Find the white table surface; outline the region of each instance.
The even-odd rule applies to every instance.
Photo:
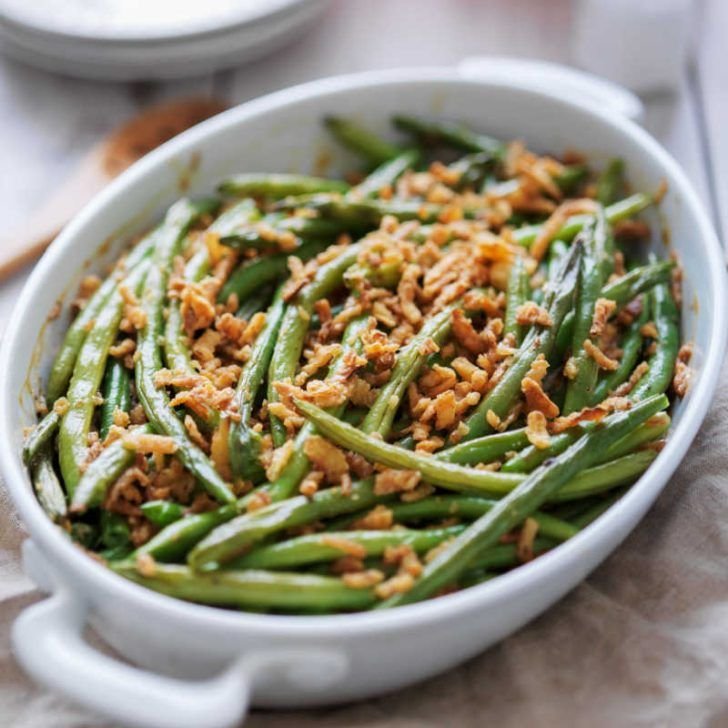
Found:
[[[569,0],[335,0],[321,20],[290,47],[249,66],[204,77],[167,83],[103,84],[58,77],[0,58],[0,196],[4,227],[22,226],[43,196],[62,183],[82,155],[107,132],[141,108],[160,99],[195,93],[211,93],[235,103],[303,81],[340,73],[399,66],[453,65],[466,56],[491,53],[541,58],[561,62],[569,62],[569,27],[573,7]],[[728,1],[707,0],[702,12],[699,51],[677,94],[646,99],[645,127],[672,152],[690,177],[724,234],[728,231],[728,138],[724,134],[728,119],[728,89],[725,54],[721,53],[728,28]],[[0,331],[26,276],[25,270],[0,286]]]

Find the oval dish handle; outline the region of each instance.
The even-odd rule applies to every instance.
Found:
[[[87,609],[66,591],[61,590],[51,597],[25,610],[14,623],[12,637],[15,656],[27,673],[44,685],[66,695],[86,707],[128,724],[152,728],[198,728],[203,725],[213,728],[225,728],[239,724],[247,712],[250,695],[250,683],[244,659],[236,663],[217,677],[198,682],[169,678],[123,663],[96,650],[83,640],[82,634],[86,621]]]
[[[637,122],[642,119],[644,112],[643,104],[633,92],[613,82],[592,74],[565,65],[537,60],[497,56],[468,57],[457,65],[458,72],[465,77],[495,81],[504,81],[522,85],[529,88],[544,89],[580,103],[609,109],[613,112]]]
[[[241,725],[247,713],[252,692],[259,679],[269,677],[298,691],[320,691],[341,680],[348,671],[348,660],[341,651],[328,649],[293,649],[273,648],[248,652],[215,677],[201,680],[184,680],[165,676],[122,662],[95,649],[83,639],[89,609],[82,600],[63,585],[56,585],[56,591],[51,597],[24,610],[12,626],[12,641],[15,657],[29,675],[45,686],[69,697],[83,706],[124,724],[150,728],[225,728]],[[30,540],[23,545],[26,568],[35,578],[42,576],[42,588],[52,590],[53,577],[39,560],[40,555]]]

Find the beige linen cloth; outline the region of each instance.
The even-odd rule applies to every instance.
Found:
[[[254,712],[246,725],[256,728],[411,728],[423,726],[574,727],[728,727],[728,370],[707,420],[678,471],[649,514],[627,540],[592,576],[544,615],[497,646],[453,671],[392,695],[349,706],[306,712]],[[19,546],[23,536],[6,497],[0,505],[0,725],[16,728],[70,728],[111,725],[34,685],[15,664],[9,646],[10,626],[20,611],[40,596],[19,569]]]

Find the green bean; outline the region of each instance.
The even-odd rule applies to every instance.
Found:
[[[97,547],[98,543],[98,533],[99,531],[97,523],[92,524],[87,522],[79,521],[70,523],[69,535],[72,541],[89,550]]]
[[[218,187],[218,191],[223,194],[246,197],[263,197],[278,199],[289,196],[322,192],[333,192],[346,193],[349,189],[349,185],[342,181],[325,178],[294,174],[268,174],[239,174],[225,179]]]
[[[220,214],[209,229],[219,237],[220,241],[224,241],[229,238],[234,238],[240,231],[244,231],[262,218],[254,200],[248,198],[237,202]]]
[[[107,364],[102,385],[102,392],[103,402],[101,406],[100,425],[100,436],[102,440],[106,438],[114,421],[115,411],[128,412],[131,408],[131,383],[129,371],[118,359],[112,358]]]
[[[187,515],[180,519],[169,524],[136,550],[135,555],[148,555],[160,562],[171,562],[183,559],[191,548],[218,526],[232,519],[239,514],[239,502],[235,504],[229,504],[213,510],[196,514]]]
[[[238,500],[234,505],[226,505],[214,510],[196,514],[188,514],[179,520],[166,526],[149,541],[137,550],[137,554],[147,554],[159,561],[177,561],[185,557],[191,548],[218,526],[245,512],[247,505],[253,497],[264,492],[274,502],[282,499],[281,493],[270,484],[264,484]]]
[[[155,385],[154,375],[161,368],[162,360],[159,339],[163,329],[167,282],[173,259],[178,252],[184,234],[199,214],[200,205],[194,206],[185,199],[171,207],[165,220],[165,233],[159,237],[150,270],[147,276],[142,304],[148,321],[138,335],[135,369],[137,393],[149,421],[157,431],[172,438],[177,448],[175,455],[195,476],[203,487],[213,498],[224,503],[235,501],[234,495],[205,454],[190,439],[184,425],[172,410],[167,392]]]
[[[671,277],[671,272],[675,266],[675,262],[667,260],[653,263],[636,268],[604,286],[601,296],[617,303],[617,307],[621,308],[639,295],[654,288],[658,284],[669,282]]]
[[[134,463],[136,456],[136,452],[125,444],[124,439],[115,441],[104,448],[97,458],[90,463],[80,478],[71,498],[70,509],[72,513],[83,513],[89,508],[101,505],[109,489],[122,473]],[[148,425],[144,425],[135,431],[147,433],[153,431]]]
[[[586,226],[580,235],[584,245],[584,254],[581,261],[575,307],[574,322],[571,345],[572,357],[571,361],[574,373],[567,385],[563,412],[567,414],[582,409],[592,401],[599,371],[597,361],[587,353],[586,342],[598,347],[599,335],[591,333],[597,301],[610,271],[609,261],[613,261],[613,249],[603,210],[599,210],[593,222]]]
[[[261,546],[229,563],[225,568],[236,569],[283,569],[294,568],[325,561],[332,561],[345,555],[352,544],[365,550],[367,557],[382,555],[388,547],[408,545],[417,553],[425,552],[463,531],[464,525],[444,528],[436,528],[418,531],[405,529],[382,531],[374,530],[331,532],[301,536],[277,543]]]
[[[556,435],[551,436],[548,447],[540,449],[532,445],[526,447],[505,463],[501,468],[501,472],[522,473],[530,472],[544,461],[561,453],[586,432],[597,427],[595,422],[588,422]],[[636,429],[622,440],[604,452],[597,462],[607,462],[630,452],[645,444],[661,437],[669,427],[670,419],[667,414],[661,413]]]
[[[348,223],[343,220],[318,217],[286,216],[282,213],[277,212],[268,214],[260,223],[243,225],[220,238],[223,244],[238,250],[255,249],[264,251],[271,250],[276,251],[278,244],[262,231],[261,224],[272,228],[279,233],[291,233],[296,236],[297,246],[288,255],[295,254],[298,249],[303,246],[303,239],[326,238],[330,241],[338,234],[349,231]],[[297,200],[292,204],[299,206],[298,198],[285,198],[289,200]]]
[[[248,321],[257,313],[266,311],[271,305],[275,290],[274,286],[267,286],[264,288],[260,289],[247,298],[240,306],[236,312],[236,316],[241,319]]]
[[[393,118],[395,127],[413,135],[426,145],[442,143],[467,152],[486,152],[498,159],[505,154],[505,144],[489,136],[475,133],[464,125],[451,122],[434,121],[420,117],[409,115],[398,115]]]
[[[279,476],[270,484],[266,490],[269,496],[275,501],[290,497],[310,469],[310,463],[305,451],[305,443],[317,430],[309,423],[305,423],[295,438],[293,452]],[[361,316],[351,321],[344,333],[341,344],[342,348],[340,353],[331,364],[327,378],[336,380],[348,366],[347,359],[347,352],[361,353],[361,335],[366,329],[368,325],[368,316]],[[333,417],[340,418],[348,403],[344,402],[329,410]]]
[[[167,366],[170,370],[190,374],[196,374],[198,370],[194,367],[186,337],[184,336],[182,316],[179,301],[171,299],[167,311],[164,339],[164,356]],[[190,259],[185,267],[184,279],[189,282],[197,282],[206,276],[209,271],[210,263],[208,250],[204,248],[195,253]]]
[[[384,162],[374,170],[350,192],[350,197],[376,197],[383,188],[393,185],[402,174],[415,166],[419,159],[419,153],[415,150],[407,150]]]
[[[624,495],[624,491],[620,490],[605,497],[601,498],[599,502],[591,506],[573,519],[574,525],[581,530],[585,528],[596,520]]]
[[[424,323],[418,334],[399,352],[389,380],[381,388],[361,426],[362,433],[378,433],[384,438],[390,433],[393,421],[408,386],[418,375],[429,355],[422,345],[431,338],[438,345],[443,344],[451,330],[453,312],[461,306],[461,301],[451,304]]]
[[[339,487],[319,491],[310,499],[303,496],[296,496],[239,516],[219,526],[196,545],[188,555],[188,562],[194,569],[208,569],[218,567],[247,551],[250,546],[286,529],[317,520],[360,510],[387,499],[375,496],[372,479],[353,483],[349,496],[344,494]]]
[[[297,407],[316,427],[319,432],[338,445],[358,453],[373,462],[393,468],[419,471],[425,481],[456,492],[492,495],[503,495],[509,493],[523,481],[524,476],[519,473],[480,470],[442,461],[404,449],[368,436],[356,428],[334,418],[312,404],[296,400]],[[570,495],[573,489],[579,492],[582,488],[603,487],[601,471],[596,476],[588,470],[574,478],[574,483],[570,483],[563,491]],[[585,431],[582,436],[599,431],[603,425],[598,425]],[[595,456],[591,462],[600,461],[599,456]]]
[[[589,176],[589,170],[587,166],[579,164],[565,166],[562,172],[554,177],[554,181],[564,194],[573,194],[579,187]],[[610,204],[608,202],[602,204]],[[610,200],[612,203],[614,200]]]
[[[638,193],[610,205],[605,210],[606,221],[612,224],[633,217],[654,203],[654,198],[644,194]],[[568,242],[574,239],[588,221],[592,219],[593,215],[575,215],[561,228],[555,237]],[[521,227],[513,231],[514,240],[520,244],[527,247],[531,245],[542,229],[542,224],[535,224]]]
[[[46,447],[51,445],[59,427],[61,416],[54,410],[50,410],[41,421],[36,424],[26,438],[23,447],[22,457],[25,464],[30,465],[35,459]]]
[[[368,411],[367,408],[350,406],[345,411],[341,419],[348,423],[356,426],[360,426],[364,419]]]
[[[360,231],[376,227],[384,216],[390,215],[401,221],[416,220],[425,223],[433,223],[437,221],[443,209],[441,205],[414,200],[406,200],[356,199],[349,197],[344,198],[331,195],[320,195],[307,199],[307,207],[318,211],[323,219],[319,222],[339,225],[341,230],[352,228]],[[472,211],[466,208],[463,213],[467,217],[472,217]],[[290,204],[298,206],[298,201],[292,200]]]
[[[664,283],[657,286],[651,291],[650,298],[651,309],[654,323],[658,333],[655,351],[648,360],[649,369],[641,378],[629,395],[630,399],[639,400],[644,399],[667,390],[672,380],[680,344],[679,331],[679,321],[680,315],[676,304],[671,292],[669,284]]]
[[[28,463],[30,470],[31,480],[35,494],[41,506],[47,515],[55,522],[62,520],[67,515],[67,509],[64,491],[53,464],[53,456],[50,444],[46,444],[41,449],[36,451]]]
[[[649,307],[645,301],[639,314],[629,326],[624,334],[620,343],[622,354],[617,369],[606,373],[596,385],[593,398],[589,404],[593,405],[604,400],[607,396],[628,379],[638,360],[643,347],[644,338],[642,332],[642,328],[649,319]]]
[[[466,421],[468,431],[464,436],[465,441],[490,433],[493,429],[485,417],[490,409],[501,419],[505,418],[519,395],[522,381],[535,359],[541,354],[548,357],[561,324],[571,306],[576,285],[582,252],[581,245],[576,243],[570,250],[568,255],[563,261],[559,276],[551,280],[544,299],[544,305],[549,313],[552,323],[551,327],[532,326],[506,372],[496,385],[483,399]]]
[[[609,205],[615,202],[624,187],[624,161],[619,158],[614,158],[609,162],[597,181],[597,200],[603,205]]]
[[[260,288],[277,281],[285,275],[287,271],[289,253],[278,253],[259,257],[249,261],[243,262],[231,275],[223,286],[218,297],[219,302],[225,303],[232,294],[238,295],[238,301],[243,301]],[[312,240],[304,243],[295,250],[295,255],[305,262],[327,248],[330,243],[319,240]]]
[[[525,428],[520,428],[499,433],[488,435],[458,444],[436,453],[434,458],[462,465],[472,465],[492,462],[504,456],[509,452],[521,450],[529,444]]]
[[[198,603],[247,609],[255,608],[295,610],[310,608],[332,611],[364,610],[376,600],[372,589],[357,589],[349,587],[339,578],[305,574],[251,570],[241,571],[227,571],[210,574],[197,573],[184,566],[172,565],[157,565],[151,577],[141,575],[135,565],[126,563],[109,565],[118,574],[138,584],[173,597]]]
[[[587,468],[571,479],[567,485],[548,500],[554,503],[586,498],[634,482],[641,474],[645,472],[657,456],[658,452],[652,449],[643,449],[623,456],[614,460]]]
[[[309,326],[313,305],[316,301],[329,295],[340,286],[345,272],[355,262],[362,248],[361,244],[348,245],[337,257],[320,266],[312,281],[305,286],[289,304],[282,320],[279,335],[279,341],[273,353],[268,374],[268,402],[280,401],[274,383],[292,381],[303,349],[304,341]],[[286,438],[285,428],[278,418],[271,415],[270,420],[272,436],[276,446],[282,445]]]
[[[516,488],[470,526],[443,551],[424,567],[422,574],[409,591],[386,600],[379,606],[386,608],[421,601],[457,579],[473,561],[475,556],[497,543],[500,538],[526,518],[542,504],[557,494],[575,476],[593,463],[596,453],[617,441],[647,419],[669,405],[666,396],[656,396],[640,402],[629,411],[616,413],[605,418],[603,426],[585,435],[556,458],[541,466],[530,475]]]
[[[81,467],[87,458],[89,433],[97,402],[96,398],[105,370],[109,349],[116,337],[123,310],[123,299],[117,285],[92,325],[79,351],[67,395],[68,407],[60,422],[58,441],[59,464],[68,496],[72,498],[81,475]],[[139,292],[147,270],[147,266],[137,266],[128,276],[127,283],[132,290]]]
[[[547,270],[547,279],[553,279],[557,276],[561,262],[568,251],[569,247],[565,241],[557,239],[552,242],[549,251]]]
[[[159,527],[165,527],[183,518],[185,514],[185,508],[178,503],[171,501],[159,500],[143,502],[140,507],[143,514],[150,522]]]
[[[192,375],[197,374],[198,370],[193,364],[187,340],[183,333],[183,323],[179,300],[171,300],[167,309],[164,340],[164,356],[167,366],[171,370]],[[221,235],[260,218],[253,200],[244,200],[229,208],[208,228],[209,232]],[[210,272],[210,260],[208,248],[204,246],[191,257],[185,266],[184,277],[186,281],[196,283],[203,279]],[[208,428],[213,428],[217,423],[218,417],[216,412],[210,410],[204,420]]]
[[[380,165],[399,155],[402,150],[398,147],[384,140],[367,130],[349,120],[333,116],[328,116],[323,120],[326,127],[342,145],[361,156],[369,164],[373,167]]]
[[[232,544],[239,538],[244,552],[248,545],[289,527],[311,522],[321,517],[323,512],[327,517],[360,511],[378,502],[391,502],[391,497],[374,498],[370,485],[354,484],[354,504],[337,489],[323,491],[314,497],[320,507],[306,508],[307,501],[301,497],[284,500],[267,507],[267,526],[271,532],[256,533],[255,529],[259,524],[257,519],[251,520],[245,516],[239,516],[237,525],[229,537]],[[205,513],[189,515],[165,528],[137,550],[136,554],[148,554],[160,561],[173,561],[184,557],[187,552],[220,525],[230,521],[244,508],[249,495],[238,501],[236,506],[229,505]],[[563,497],[580,497],[580,493],[591,490],[598,492],[623,484],[647,467],[649,458],[655,454],[648,452],[637,454],[617,462],[616,470],[607,466],[589,469],[575,478],[564,490]],[[542,528],[555,529],[554,524],[542,521]],[[395,503],[388,506],[397,511],[401,504]],[[239,536],[235,536],[236,529],[242,532]],[[223,544],[222,549],[230,548]]]
[[[364,280],[368,281],[374,288],[386,288],[392,290],[396,289],[401,278],[403,268],[401,260],[394,258],[390,260],[384,260],[375,264],[369,261],[354,264],[346,272],[343,279],[344,285],[351,290],[358,293]]]
[[[512,264],[508,280],[506,304],[506,313],[504,323],[504,335],[512,334],[519,346],[522,341],[525,328],[517,323],[517,310],[529,299],[530,289],[524,258],[517,256]]]
[[[386,507],[391,511],[395,524],[450,518],[476,519],[492,508],[497,501],[479,496],[451,495],[436,495],[408,503],[400,502],[391,503]],[[565,521],[548,514],[537,511],[530,516],[539,523],[539,533],[558,541],[566,541],[578,532],[577,528]],[[340,519],[334,526],[339,529],[345,528],[359,516]]]
[[[674,261],[663,261],[643,266],[631,271],[604,286],[600,297],[616,302],[618,311],[641,294],[651,289],[657,284],[670,280],[671,272],[675,265]],[[554,347],[554,357],[560,361],[573,335],[574,319],[573,312],[569,312],[565,318],[562,326],[557,335],[556,343]]]
[[[82,310],[76,317],[68,329],[60,348],[53,362],[46,391],[46,396],[49,402],[53,402],[65,393],[73,372],[77,357],[89,329],[105,305],[107,300],[116,289],[118,281],[114,275],[110,275],[91,296]],[[130,252],[123,263],[122,271],[130,272],[150,255],[155,243],[156,230],[144,237]]]
[[[502,544],[485,550],[476,557],[475,564],[482,569],[505,569],[517,566],[523,563],[519,548],[517,544]],[[542,554],[556,546],[553,540],[549,538],[536,538],[532,545],[532,551],[535,556]],[[487,577],[480,580],[486,581]]]
[[[482,184],[487,174],[493,169],[496,158],[489,152],[477,152],[460,157],[460,159],[449,165],[449,170],[459,175],[459,178],[456,184],[457,189],[461,190],[468,189],[478,189]]]
[[[260,460],[262,444],[262,435],[252,427],[251,419],[274,349],[285,310],[285,306],[279,290],[272,306],[267,313],[265,326],[256,339],[249,358],[242,370],[236,389],[236,398],[240,419],[229,428],[229,446],[230,464],[235,475],[247,480],[258,482],[264,478],[265,472]]]
[[[298,408],[307,419],[312,422],[320,433],[338,445],[362,455],[371,461],[395,468],[417,470],[427,482],[458,491],[463,490],[476,490],[488,493],[499,492],[504,488],[515,487],[521,479],[511,475],[466,467],[413,452],[371,437],[366,427],[356,428],[333,417],[311,403],[295,400]]]

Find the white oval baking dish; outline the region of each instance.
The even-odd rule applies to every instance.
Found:
[[[708,408],[722,361],[726,332],[725,274],[719,245],[702,207],[677,164],[644,130],[604,108],[596,108],[509,81],[466,78],[454,71],[431,70],[369,73],[325,80],[286,90],[238,107],[195,128],[143,159],[98,196],[61,234],[30,277],[9,323],[1,355],[0,440],[3,444],[2,473],[32,540],[25,543],[25,569],[53,597],[26,610],[15,624],[13,639],[18,660],[33,677],[118,721],[143,726],[226,726],[240,721],[250,700],[260,706],[310,706],[343,702],[389,691],[435,674],[475,654],[526,623],[569,591],[614,549],[644,515],[684,455]],[[94,269],[116,256],[129,234],[145,227],[183,190],[194,194],[209,191],[219,177],[237,171],[322,171],[337,171],[352,163],[328,141],[319,121],[329,112],[354,117],[387,134],[389,114],[400,111],[455,118],[502,138],[522,137],[533,147],[558,152],[570,146],[600,159],[618,155],[626,158],[635,188],[651,190],[666,178],[670,191],[660,210],[685,269],[683,316],[684,337],[695,343],[695,376],[689,396],[676,407],[670,442],[640,481],[606,514],[573,539],[535,561],[483,585],[428,602],[384,612],[315,617],[274,616],[232,612],[177,601],[127,582],[83,554],[48,520],[35,499],[20,458],[22,428],[34,421],[32,398],[65,328],[65,317],[46,324],[47,314],[60,298],[66,305],[87,267],[82,262],[92,258]],[[139,668],[102,654],[83,642],[84,625],[91,624],[107,643]]]

